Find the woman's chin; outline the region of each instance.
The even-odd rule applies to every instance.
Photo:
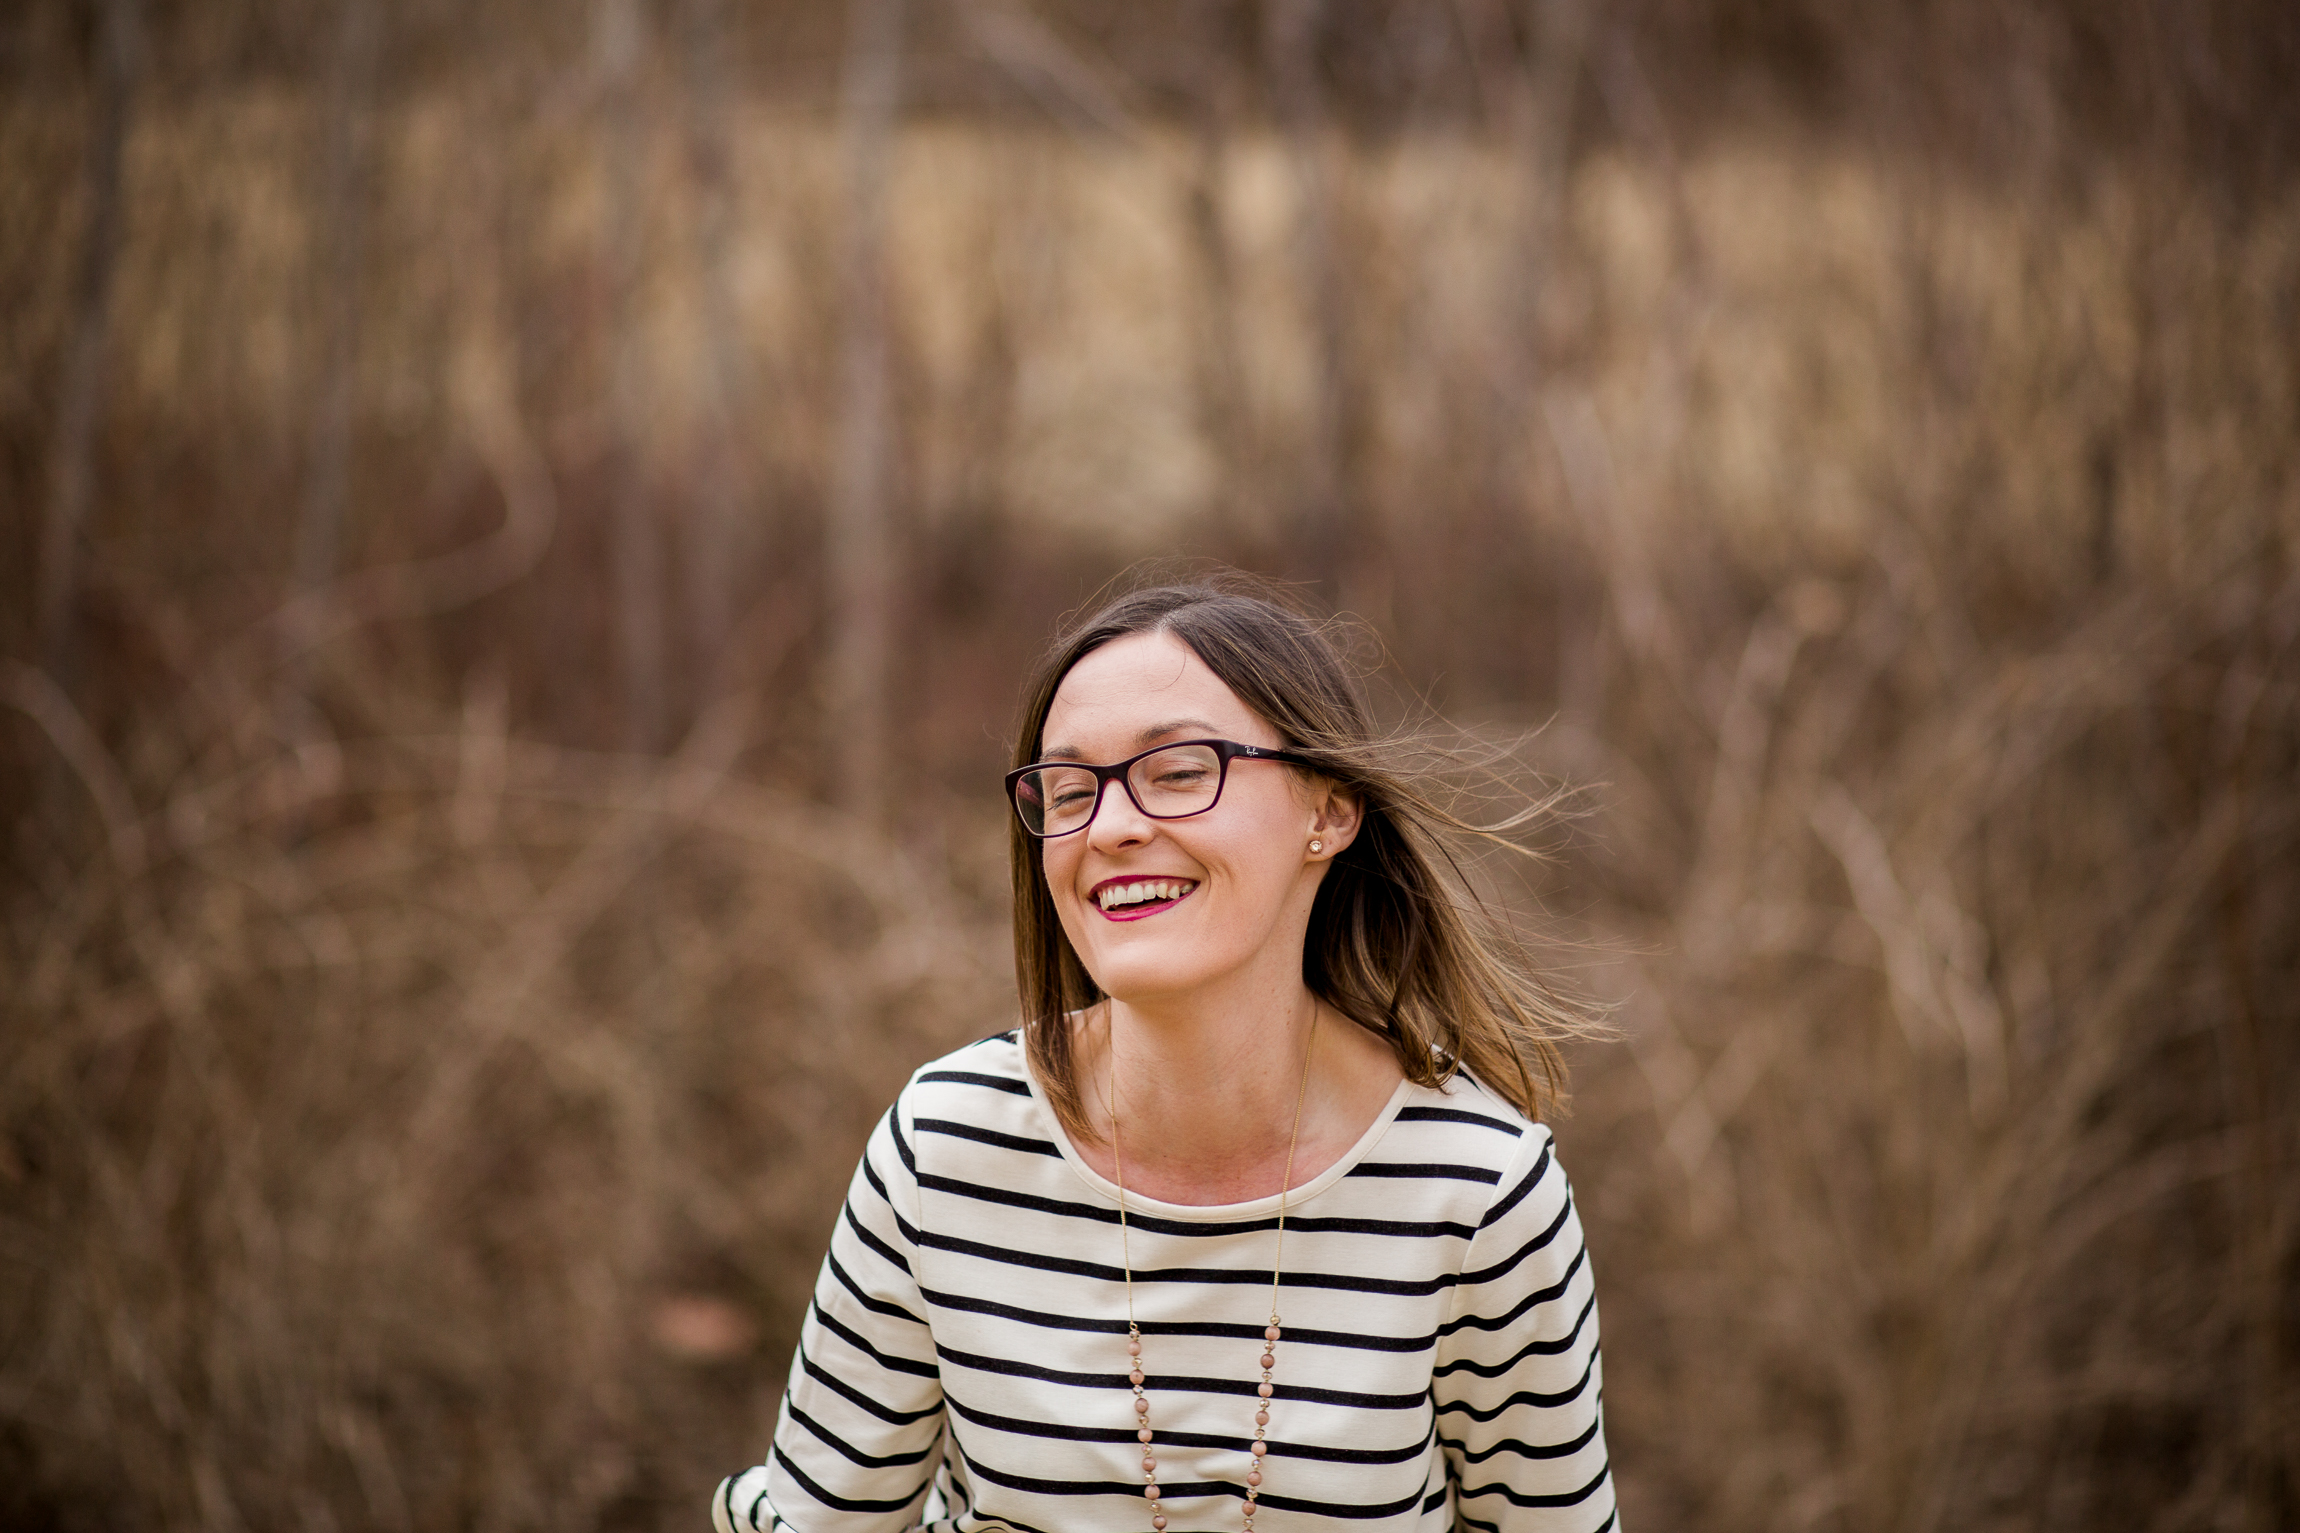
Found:
[[[1159,955],[1143,953],[1104,956],[1100,963],[1090,966],[1100,989],[1112,999],[1131,1008],[1161,1008],[1202,991],[1219,977],[1219,969],[1205,966],[1200,955],[1191,955],[1196,961],[1185,963],[1159,961]]]

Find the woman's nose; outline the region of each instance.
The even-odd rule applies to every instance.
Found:
[[[1122,782],[1114,779],[1104,784],[1091,821],[1085,833],[1092,844],[1099,848],[1114,848],[1137,844],[1149,838],[1155,823],[1139,810]]]

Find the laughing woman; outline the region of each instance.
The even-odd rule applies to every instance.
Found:
[[[1600,1533],[1615,1521],[1601,1421],[1597,1310],[1581,1229],[1541,1113],[1558,1099],[1557,1037],[1577,1020],[1443,876],[1468,835],[1375,732],[1355,676],[1323,629],[1239,578],[1136,591],[1059,637],[1029,688],[1010,789],[1021,1026],[922,1068],[874,1132],[829,1245],[767,1461],[720,1486],[713,1514],[719,1533],[1009,1529],[1043,1533],[1350,1528]]]

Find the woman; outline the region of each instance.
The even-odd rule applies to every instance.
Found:
[[[1322,628],[1237,577],[1135,591],[1058,639],[1029,691],[1010,789],[1021,1027],[923,1067],[874,1133],[830,1244],[767,1462],[720,1486],[713,1513],[720,1533],[742,1530],[1255,1530],[1604,1530],[1615,1521],[1600,1415],[1597,1316],[1581,1231],[1539,1111],[1557,1100],[1556,1036],[1575,1019],[1440,877],[1463,832],[1376,740],[1357,680]]]

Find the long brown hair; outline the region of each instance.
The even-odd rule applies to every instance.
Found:
[[[1363,814],[1358,835],[1331,863],[1313,905],[1303,952],[1303,979],[1314,996],[1391,1043],[1406,1077],[1434,1088],[1463,1068],[1535,1119],[1563,1105],[1566,1079],[1558,1039],[1589,1030],[1590,1017],[1546,979],[1505,924],[1494,918],[1463,877],[1463,853],[1478,841],[1516,847],[1514,836],[1551,813],[1551,800],[1536,801],[1496,826],[1473,824],[1439,803],[1427,740],[1377,734],[1360,677],[1327,625],[1296,609],[1281,588],[1232,570],[1127,591],[1058,633],[1027,687],[1013,757],[1018,768],[1038,759],[1045,720],[1062,679],[1084,656],[1120,637],[1164,631],[1188,646],[1241,701],[1279,733],[1284,747],[1316,762],[1315,772],[1353,793]],[[1091,1133],[1076,1075],[1070,1015],[1103,997],[1068,940],[1042,873],[1039,841],[1014,822],[1010,827],[1017,977],[1026,1049],[1054,1110],[1074,1136]]]

